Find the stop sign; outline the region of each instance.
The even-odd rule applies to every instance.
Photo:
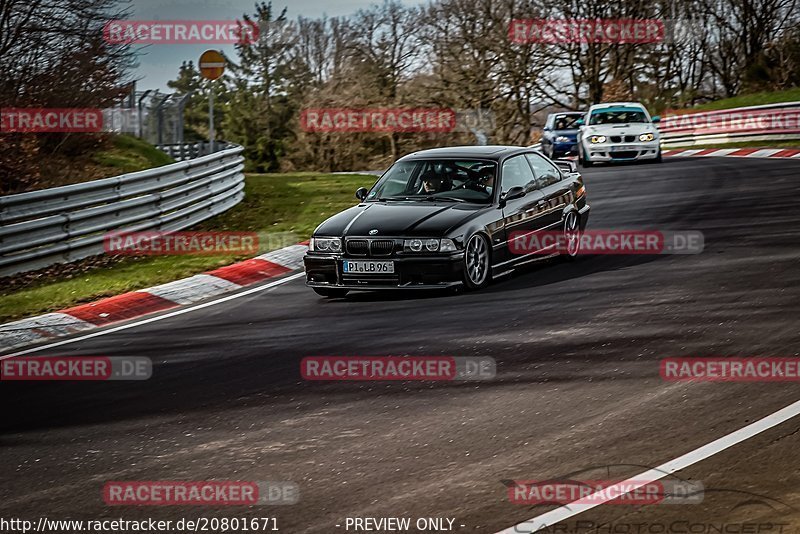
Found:
[[[200,73],[205,78],[211,80],[216,80],[223,74],[226,62],[221,53],[215,50],[208,50],[201,55],[199,62]]]

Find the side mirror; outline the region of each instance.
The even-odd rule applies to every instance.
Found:
[[[501,195],[501,200],[505,202],[519,198],[525,197],[526,193],[525,189],[521,186],[513,186],[507,191]]]
[[[661,119],[660,116],[656,115],[657,116],[653,116],[651,119],[653,123],[657,123],[660,122]]]
[[[364,187],[361,187],[357,189],[355,193],[355,197],[361,201],[362,201],[366,198],[368,191],[368,189]]]
[[[544,126],[546,127],[543,127],[543,131],[549,131],[553,130],[548,126]]]
[[[584,119],[582,118],[575,120],[575,124],[578,126],[583,126],[585,123]]]
[[[577,172],[577,167],[575,162],[571,160],[561,159],[554,159],[553,162],[563,173],[573,173]]]

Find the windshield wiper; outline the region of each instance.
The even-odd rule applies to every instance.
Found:
[[[445,200],[459,202],[467,202],[463,199],[455,197],[443,196],[427,196],[425,197],[421,197],[420,200],[429,201]]]
[[[414,200],[413,198],[405,196],[390,196],[386,197],[381,197],[376,199],[376,201],[398,200]]]

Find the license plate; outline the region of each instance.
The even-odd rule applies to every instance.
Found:
[[[620,146],[615,146],[611,147],[611,152],[632,151],[638,150],[639,149],[635,146],[631,146],[624,145]]]
[[[348,273],[394,273],[394,261],[373,261],[355,260],[353,261],[343,260],[343,272]]]

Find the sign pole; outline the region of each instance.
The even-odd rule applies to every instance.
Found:
[[[215,153],[215,143],[214,120],[214,83],[213,80],[210,84],[211,87],[209,97],[209,131],[210,149],[211,153]]]
[[[214,108],[214,98],[215,80],[221,77],[224,72],[226,62],[224,57],[220,52],[213,50],[208,50],[202,54],[199,61],[200,73],[202,76],[210,81],[209,86],[209,141],[211,153],[215,152]]]

